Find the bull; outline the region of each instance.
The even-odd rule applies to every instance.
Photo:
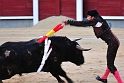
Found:
[[[0,79],[1,83],[2,83],[2,80],[8,79],[15,75],[16,74],[22,75],[22,73],[27,73],[36,72],[42,60],[42,59],[44,52],[44,41],[43,43],[39,43],[38,44],[37,39],[33,39],[29,41],[11,42],[6,42],[0,46]],[[42,71],[47,72],[49,72],[57,79],[58,83],[65,83],[65,81],[60,78],[60,76],[64,77],[67,81],[69,83],[73,83],[73,82],[66,74],[66,73],[61,67],[62,62],[70,61],[78,66],[82,65],[84,62],[84,58],[82,52],[83,51],[87,51],[91,49],[85,49],[81,48],[79,44],[75,41],[77,40],[71,41],[69,38],[61,36],[53,36],[48,38],[49,39],[52,41],[50,47],[54,48],[53,49],[48,58],[42,70]]]

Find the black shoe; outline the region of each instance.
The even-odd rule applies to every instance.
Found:
[[[101,83],[107,83],[107,79],[101,79],[100,76],[98,76],[97,75],[96,80],[103,82]]]

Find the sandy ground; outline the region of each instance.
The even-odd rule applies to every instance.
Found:
[[[63,29],[53,35],[60,36],[66,36],[71,39],[76,38],[81,38],[83,39],[77,42],[83,47],[86,48],[92,48],[92,50],[88,52],[83,52],[85,59],[85,63],[81,66],[77,66],[69,62],[65,62],[61,64],[63,68],[66,72],[69,77],[76,83],[101,83],[97,81],[96,82],[95,78],[97,75],[101,75],[100,76],[104,73],[106,66],[106,53],[107,47],[106,43],[101,40],[102,39],[97,39],[94,35],[92,28],[93,27],[79,27],[65,26]],[[44,35],[48,32],[55,26],[59,23],[64,19],[68,19],[65,17],[50,17],[52,18],[48,18],[41,21],[36,25],[32,27],[28,28],[0,28],[0,44],[1,44],[7,41],[27,41],[34,38],[38,38],[40,36]],[[17,75],[13,76],[11,79],[3,80],[4,83],[57,83],[56,79],[49,73],[43,72],[42,72],[38,74],[34,72],[34,73],[23,74],[21,77]],[[121,76],[123,79],[124,80],[124,40],[124,28],[112,28],[112,30],[119,39],[121,44],[118,50],[117,57],[116,56],[115,64],[119,71]],[[118,83],[110,72],[108,79],[108,83]]]

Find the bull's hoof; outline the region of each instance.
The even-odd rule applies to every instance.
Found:
[[[57,82],[60,83],[67,83],[65,82]]]
[[[62,81],[57,83],[67,83],[65,81],[61,80]]]
[[[75,83],[69,78],[67,79],[68,83]]]
[[[0,82],[1,83],[3,83],[1,79]]]

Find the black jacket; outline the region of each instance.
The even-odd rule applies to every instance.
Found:
[[[92,26],[94,30],[94,32],[97,38],[98,38],[103,34],[110,30],[110,28],[107,23],[106,20],[105,20],[100,16],[99,15],[97,16],[92,20],[88,21],[89,20],[84,21],[80,21],[68,20],[67,23],[71,25],[77,26],[81,26],[85,27],[88,26]]]

